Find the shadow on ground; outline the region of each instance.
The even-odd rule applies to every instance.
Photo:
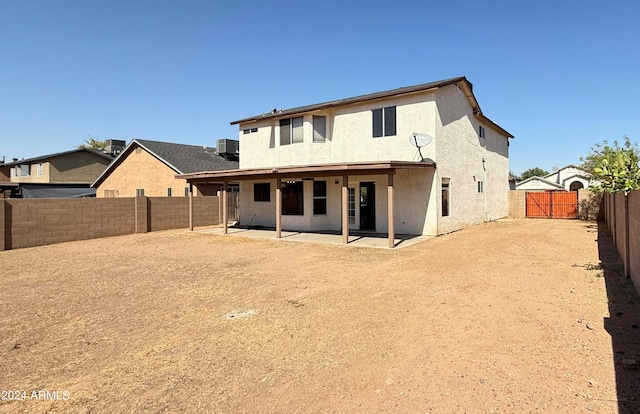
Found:
[[[606,285],[610,318],[604,318],[604,325],[611,338],[614,355],[618,408],[620,414],[633,414],[640,413],[640,373],[639,369],[640,355],[640,298],[634,288],[631,279],[625,277],[623,264],[604,222],[598,222],[597,228],[598,236],[598,250]]]

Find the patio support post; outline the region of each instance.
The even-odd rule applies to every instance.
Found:
[[[222,196],[223,212],[222,216],[223,226],[223,234],[228,234],[228,226],[227,222],[228,210],[227,189],[227,181],[223,181],[222,190]]]
[[[276,200],[275,199],[276,219],[276,238],[281,238],[281,213],[282,209],[281,204],[282,204],[281,185],[281,178],[276,178],[275,194]]]
[[[342,178],[342,206],[341,210],[342,214],[342,226],[343,244],[348,244],[349,233],[348,212],[348,175],[344,174]]]
[[[393,248],[395,244],[394,214],[394,182],[393,184],[394,173],[390,172],[388,175],[388,236],[389,248]]]
[[[189,231],[193,231],[193,185],[190,181],[189,184]]]

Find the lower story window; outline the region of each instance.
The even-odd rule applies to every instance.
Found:
[[[170,197],[172,196],[172,188],[167,188],[167,196]]]
[[[441,193],[442,199],[442,217],[449,216],[450,212],[450,178],[442,178],[442,195]]]
[[[484,191],[484,185],[483,181],[478,181],[477,184],[478,189],[478,193],[483,193]]]
[[[313,201],[314,215],[327,215],[327,181],[313,181]]]
[[[136,196],[144,196],[144,189],[136,189]]]
[[[270,202],[270,183],[254,183],[254,202]]]
[[[355,207],[356,203],[355,192],[355,188],[348,188],[348,220],[349,224],[355,224],[355,211],[356,213]]]
[[[303,185],[303,181],[288,181],[290,182],[285,182],[282,188],[282,215],[304,215]]]

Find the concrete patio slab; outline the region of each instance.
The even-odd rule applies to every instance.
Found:
[[[336,245],[343,245],[342,240],[342,234],[338,232],[303,232],[281,231],[281,239],[276,239],[276,231],[272,229],[259,229],[233,228],[229,227],[227,236],[238,236],[257,239],[264,239]],[[376,233],[368,233],[352,232],[349,237],[349,243],[345,246],[357,247],[380,248],[388,249],[388,239],[386,234]],[[395,234],[395,248],[403,248],[416,244],[434,237],[435,236],[424,236]],[[223,235],[223,231],[222,227],[195,230],[201,233]]]

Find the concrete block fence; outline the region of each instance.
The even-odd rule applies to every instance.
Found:
[[[141,196],[132,198],[39,199],[0,199],[0,251],[64,242],[180,228],[189,228],[189,199],[185,197],[149,197]],[[219,196],[199,196],[193,198],[194,226],[214,225],[219,223]]]

